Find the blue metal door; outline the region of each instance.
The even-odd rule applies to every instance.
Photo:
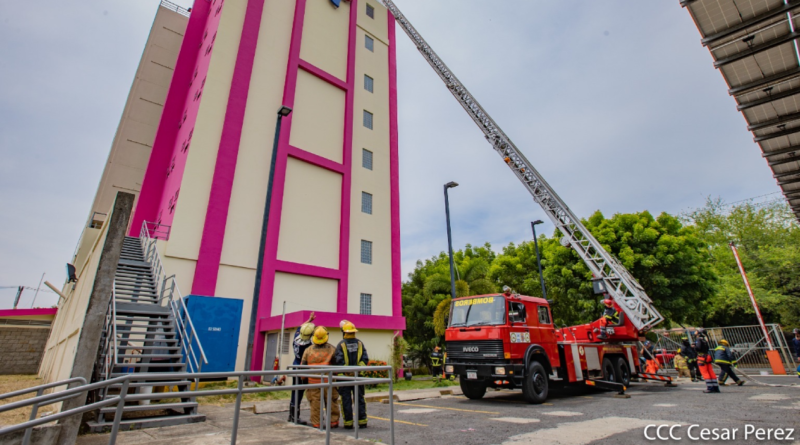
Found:
[[[243,300],[227,298],[190,295],[183,298],[209,363],[202,365],[202,372],[223,372],[235,370],[243,304]],[[192,346],[199,362],[199,350],[196,343]]]

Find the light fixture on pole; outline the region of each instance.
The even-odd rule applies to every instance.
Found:
[[[533,234],[534,243],[540,282],[542,290],[542,298],[547,299],[545,285],[543,277],[540,255],[538,247],[538,243],[535,226],[544,222],[541,220],[536,220],[531,223]]]
[[[266,240],[274,178],[275,168],[281,128],[282,118],[288,116],[293,110],[286,106],[282,106],[277,113],[277,119],[274,139],[269,170],[268,183],[263,217],[258,259],[252,304],[248,336],[248,344],[246,349],[245,368],[253,369],[252,359],[257,318],[258,318],[258,307],[262,277]]]
[[[452,181],[444,185],[444,190],[446,213],[446,219],[448,242],[451,286],[451,297],[453,300],[456,296],[455,283],[455,278],[453,254],[450,220],[449,204],[448,189],[456,187],[460,184]]]

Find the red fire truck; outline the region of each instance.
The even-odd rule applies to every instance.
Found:
[[[459,376],[464,395],[471,399],[481,399],[488,388],[522,389],[525,399],[533,404],[546,401],[550,386],[574,383],[591,385],[624,392],[632,376],[637,374],[638,357],[636,343],[639,333],[622,312],[619,325],[607,327],[608,340],[598,341],[599,322],[569,327],[557,328],[554,324],[548,301],[544,299],[508,293],[464,297],[453,300],[446,332],[446,351],[445,374]]]

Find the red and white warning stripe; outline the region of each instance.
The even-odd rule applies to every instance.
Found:
[[[662,381],[670,383],[672,382],[672,378],[669,376],[645,373],[639,373],[637,377],[652,380]]]

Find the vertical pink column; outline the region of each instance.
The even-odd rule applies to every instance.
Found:
[[[209,198],[203,232],[192,287],[192,294],[214,296],[217,281],[232,189],[235,173],[252,72],[262,17],[264,0],[249,0],[247,5],[226,111]]]
[[[402,316],[402,293],[401,260],[400,215],[399,176],[399,152],[397,98],[397,67],[395,18],[391,12],[387,11],[389,50],[389,98],[390,150],[391,223],[392,294],[392,315],[396,317]]]
[[[261,370],[263,366],[265,339],[261,333],[259,319],[270,316],[277,261],[277,252],[285,182],[292,117],[292,114],[282,119],[280,136],[278,144],[271,204],[264,258],[261,287],[259,294],[259,300],[253,353],[251,359],[250,370]],[[300,53],[306,4],[306,0],[297,0],[294,17],[283,99],[283,105],[294,108],[295,95],[300,58]]]

